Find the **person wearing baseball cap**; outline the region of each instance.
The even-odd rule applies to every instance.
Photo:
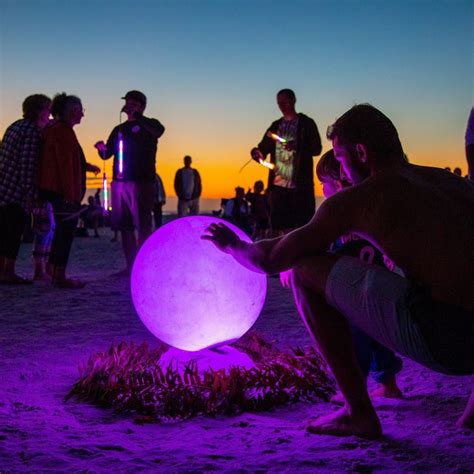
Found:
[[[115,127],[112,131],[106,143],[100,141],[95,144],[101,158],[105,160],[114,155],[112,191],[112,208],[111,225],[113,230],[121,230],[122,244],[128,267],[123,271],[123,275],[129,275],[138,249],[152,232],[152,214],[155,190],[155,165],[158,140],[163,134],[165,130],[164,126],[156,119],[143,116],[148,101],[144,93],[136,90],[130,90],[121,98],[126,101],[120,112],[127,114],[127,121]],[[138,231],[138,240],[134,232]]]
[[[121,98],[124,100],[131,100],[136,101],[140,103],[145,107],[147,103],[147,99],[145,95],[141,92],[136,90],[132,90],[132,91],[127,92],[124,97]]]

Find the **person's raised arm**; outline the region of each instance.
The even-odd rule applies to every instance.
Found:
[[[141,126],[151,135],[158,140],[162,136],[166,128],[156,119],[149,118],[142,115],[136,115],[136,122]]]

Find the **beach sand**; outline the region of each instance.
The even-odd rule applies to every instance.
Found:
[[[110,243],[110,232],[100,229],[102,238],[76,238],[71,255],[70,274],[88,281],[85,289],[76,291],[55,289],[45,283],[21,287],[0,286],[0,472],[68,471],[168,472],[398,472],[428,471],[433,472],[474,472],[474,432],[456,428],[455,423],[466,403],[471,381],[465,377],[449,377],[434,373],[406,359],[399,381],[406,399],[377,401],[376,406],[384,428],[384,437],[377,441],[310,435],[301,428],[307,417],[329,412],[337,407],[329,403],[300,403],[277,408],[270,412],[246,413],[231,417],[200,417],[178,423],[137,425],[132,418],[74,400],[64,403],[64,397],[78,377],[77,367],[93,354],[121,341],[148,342],[152,347],[155,341],[136,315],[131,300],[128,279],[110,276],[124,267],[120,242]],[[270,279],[265,307],[255,327],[264,337],[281,347],[310,345],[311,341],[297,313],[289,290],[281,289],[278,279]],[[23,244],[18,267],[19,273],[32,275],[31,245]]]

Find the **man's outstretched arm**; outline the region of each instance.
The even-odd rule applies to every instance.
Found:
[[[211,224],[207,230],[208,234],[203,236],[203,240],[210,240],[222,251],[229,254],[245,267],[255,271],[272,274],[288,270],[302,257],[319,254],[326,251],[331,242],[348,231],[350,226],[350,210],[346,199],[340,199],[336,196],[324,202],[310,222],[306,225],[288,234],[278,238],[269,240],[263,240],[253,243],[244,242],[230,229],[223,224]]]

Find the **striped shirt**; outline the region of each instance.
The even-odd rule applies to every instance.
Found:
[[[31,210],[37,192],[36,177],[41,139],[41,133],[40,128],[31,121],[26,119],[22,119],[15,122],[7,128],[0,147],[0,206],[15,203],[19,204],[25,210]]]

